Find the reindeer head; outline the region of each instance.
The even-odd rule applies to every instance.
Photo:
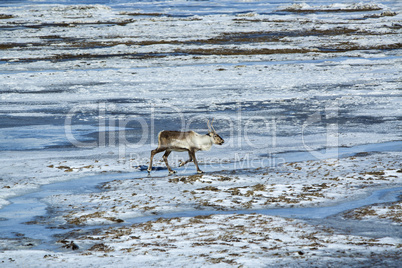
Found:
[[[209,131],[208,135],[212,138],[214,144],[222,145],[224,142],[224,141],[216,132],[212,124],[214,119],[212,119],[212,121],[207,123],[207,124]]]

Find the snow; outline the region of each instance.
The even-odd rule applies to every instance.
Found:
[[[373,3],[367,4],[360,2],[361,3],[346,4],[336,3],[329,5],[312,6],[308,4],[304,3],[298,4],[294,4],[283,8],[283,10],[290,11],[303,11],[307,10],[326,11],[337,11],[344,10],[342,11],[364,10],[370,11],[375,10],[381,10],[385,8],[385,7],[386,6]]]
[[[324,266],[392,266],[400,260],[400,200],[378,196],[382,204],[369,203],[355,206],[378,191],[393,189],[389,195],[396,196],[401,186],[401,46],[401,4],[397,1],[303,1],[158,1],[42,1],[28,0],[23,3],[0,4],[0,179],[0,261],[8,267],[23,267],[28,261],[33,267],[110,266],[181,266],[204,267],[243,266],[248,267],[287,266],[310,267],[320,262]],[[187,154],[172,153],[168,161],[178,173],[170,177],[159,154],[155,157],[154,170],[149,177],[144,170],[149,162],[150,151],[156,147],[158,132],[164,129],[183,129],[206,133],[206,121],[213,118],[216,130],[225,140],[225,144],[196,154],[204,175],[196,175],[193,163],[178,169],[178,163],[187,159]],[[377,231],[376,235],[347,233],[334,224],[328,227],[300,218],[266,215],[262,211],[285,209],[296,211],[323,207],[342,224],[351,221],[358,226],[365,223],[392,227],[390,232]],[[68,246],[71,240],[80,247],[77,252]],[[346,206],[339,215],[335,207]]]
[[[249,267],[256,267],[296,265],[300,267],[306,267],[316,265],[318,261],[338,266],[361,263],[370,260],[377,264],[381,264],[381,260],[373,258],[386,254],[397,258],[401,239],[390,238],[376,239],[369,239],[357,236],[337,234],[329,229],[318,229],[299,221],[255,214],[247,215],[230,214],[189,218],[161,219],[143,224],[136,224],[125,227],[110,228],[104,231],[99,230],[89,235],[79,235],[75,243],[89,250],[79,255],[67,252],[49,253],[42,251],[8,251],[6,263],[11,267],[18,267],[24,264],[23,260],[32,259],[41,259],[40,265],[55,265],[59,267],[68,267],[73,264],[82,267],[119,265],[126,267],[134,263],[139,266],[148,266],[156,264],[161,267],[176,265],[198,267],[228,267],[242,265]],[[59,243],[68,245],[70,241],[62,240]]]

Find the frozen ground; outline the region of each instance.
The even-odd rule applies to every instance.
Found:
[[[254,214],[231,214],[227,215],[201,216],[191,218],[185,217],[169,219],[160,219],[145,223],[94,231],[89,234],[80,234],[76,241],[85,250],[74,253],[47,252],[35,250],[25,251],[9,251],[7,263],[17,266],[23,264],[22,260],[31,259],[41,259],[41,265],[53,265],[59,267],[71,267],[71,265],[110,267],[114,265],[127,266],[135,265],[140,267],[157,265],[163,267],[181,266],[202,267],[208,266],[221,267],[243,266],[252,267],[308,267],[325,265],[330,266],[344,266],[365,267],[369,266],[396,267],[395,260],[400,260],[400,253],[401,239],[391,238],[370,238],[358,236],[339,234],[330,229],[312,226],[297,220]],[[60,240],[60,245],[70,248],[71,240]],[[77,233],[70,233],[71,237],[76,237]]]
[[[397,267],[400,262],[401,235],[400,190],[402,183],[402,128],[401,59],[402,5],[400,1],[339,1],[335,3],[322,1],[97,1],[3,1],[0,5],[0,248],[0,262],[8,267],[23,267],[28,259],[32,266],[129,266],[133,263],[143,266],[240,266],[253,267],[276,266],[374,266]],[[155,170],[149,177],[144,170],[160,129],[176,129],[206,131],[206,120],[214,118],[216,129],[225,140],[225,144],[197,154],[204,175],[196,175],[193,163],[178,169],[179,161],[186,160],[187,154],[173,153],[169,159],[178,175],[168,176],[160,154],[155,157]],[[73,251],[71,241],[80,248]]]

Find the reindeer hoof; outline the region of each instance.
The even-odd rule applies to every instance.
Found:
[[[176,171],[172,170],[170,172],[169,170],[169,175],[171,175],[177,173]]]
[[[197,173],[200,174],[205,173],[201,170],[198,170]]]

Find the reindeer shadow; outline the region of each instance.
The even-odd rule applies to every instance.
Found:
[[[132,167],[135,168],[140,171],[148,171],[148,166],[146,165],[138,165],[140,166],[136,166]],[[168,168],[166,167],[152,167],[152,171],[168,170]]]

